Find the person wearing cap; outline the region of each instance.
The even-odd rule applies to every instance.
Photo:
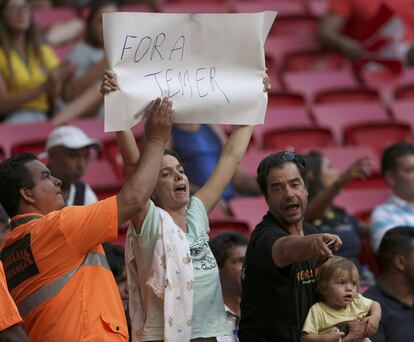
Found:
[[[80,180],[85,173],[87,168],[90,156],[90,149],[95,148],[99,149],[99,144],[96,140],[92,139],[83,131],[77,127],[68,125],[55,128],[50,134],[46,143],[46,150],[48,154],[48,167],[53,175],[62,181],[61,189],[66,205],[85,205],[93,203],[97,201],[97,196],[88,184]]]
[[[160,168],[165,146],[170,137],[171,128],[174,118],[171,101],[166,98],[154,102],[145,125],[145,141],[142,156],[136,167],[117,195],[86,206],[65,206],[61,189],[61,181],[53,176],[48,168],[31,153],[12,156],[0,164],[0,202],[11,219],[11,230],[0,253],[0,258],[3,264],[10,293],[24,321],[24,327],[31,342],[57,341],[62,342],[128,341],[128,330],[121,298],[101,243],[117,239],[119,227],[135,215],[143,211],[156,185]]]

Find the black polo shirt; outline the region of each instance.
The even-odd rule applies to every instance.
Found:
[[[240,342],[286,342],[299,341],[299,335],[309,309],[315,303],[314,291],[315,279],[314,268],[317,258],[311,258],[305,261],[292,264],[286,267],[280,268],[275,265],[272,258],[272,246],[278,239],[291,235],[288,231],[281,227],[270,212],[264,216],[262,222],[258,224],[252,234],[247,250],[242,275],[242,282],[241,319],[239,329],[239,336]],[[303,229],[305,235],[318,233],[317,229],[305,223]]]
[[[385,289],[380,281],[378,283],[367,290],[364,294],[365,297],[372,299],[380,303],[382,312],[381,322],[377,334],[371,337],[370,338],[372,342],[403,342],[414,341],[414,306],[405,303],[394,297]]]

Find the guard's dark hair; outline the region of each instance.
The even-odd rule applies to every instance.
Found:
[[[30,189],[35,186],[32,176],[29,170],[27,168],[25,164],[33,160],[37,160],[37,157],[31,153],[24,153],[19,155],[13,156],[7,159],[0,164],[0,202],[3,207],[9,216],[12,217],[16,215],[18,210],[21,198],[20,194],[20,190],[22,187],[26,187]]]
[[[379,249],[377,254],[380,265],[381,270],[384,272],[388,271],[393,265],[393,260],[396,255],[400,255],[408,257],[411,252],[412,248],[412,242],[414,238],[414,228],[406,226],[398,226],[387,231],[383,237],[381,241]]]
[[[290,162],[295,164],[298,168],[301,177],[306,187],[308,184],[306,172],[306,164],[305,160],[303,156],[297,153],[289,151],[280,152],[274,153],[264,158],[260,163],[257,170],[257,183],[263,196],[267,198],[267,176],[269,172],[272,168],[280,168],[286,163]]]
[[[400,142],[391,145],[384,150],[382,155],[381,164],[381,171],[384,176],[387,171],[392,171],[399,165],[397,160],[401,157],[408,155],[414,155],[414,145],[410,143],[406,142]]]
[[[209,244],[215,258],[220,269],[224,266],[225,262],[229,256],[229,250],[234,247],[243,246],[248,246],[248,239],[244,236],[239,233],[233,232],[221,232],[211,239],[210,238]]]

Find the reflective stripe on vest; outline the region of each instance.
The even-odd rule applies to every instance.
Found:
[[[34,292],[17,304],[21,316],[26,316],[30,311],[57,295],[59,291],[63,288],[82,266],[100,266],[110,270],[110,268],[107,261],[106,256],[97,252],[89,252],[86,256],[85,260],[82,263],[66,274],[50,283],[40,288]]]

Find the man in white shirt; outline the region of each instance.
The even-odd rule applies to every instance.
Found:
[[[97,196],[88,184],[80,181],[86,171],[90,157],[90,152],[91,148],[99,148],[99,143],[85,134],[80,128],[68,125],[58,127],[51,132],[46,143],[46,148],[48,155],[48,167],[54,176],[62,180],[62,190],[64,199],[66,205],[86,205],[97,201]]]
[[[387,231],[397,226],[414,227],[414,145],[406,142],[400,142],[389,146],[384,150],[381,163],[382,173],[393,194],[386,202],[376,207],[373,211],[371,217],[371,227],[370,231],[371,237],[371,242],[374,250],[378,250],[382,238]]]

